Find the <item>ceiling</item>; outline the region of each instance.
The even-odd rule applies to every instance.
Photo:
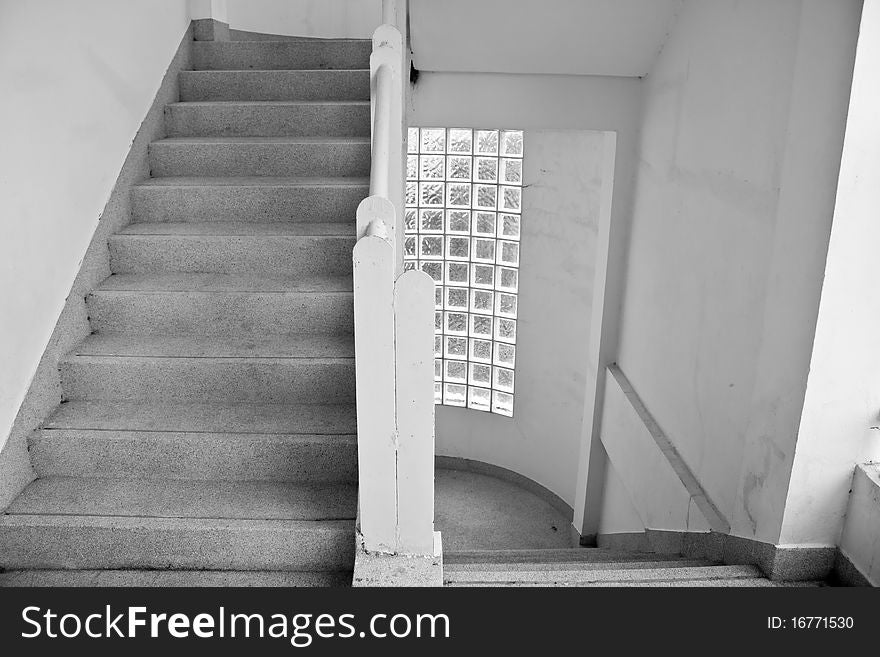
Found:
[[[643,77],[649,72],[675,21],[684,0],[410,0],[410,29],[415,67],[422,71],[556,74]]]

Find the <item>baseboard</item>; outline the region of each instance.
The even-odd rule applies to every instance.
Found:
[[[516,485],[532,493],[545,501],[565,517],[570,524],[573,517],[573,509],[560,497],[545,487],[531,479],[514,471],[498,466],[480,461],[458,457],[435,455],[435,467],[452,470],[466,471],[495,477]],[[578,541],[574,540],[573,545],[577,545]]]
[[[853,562],[842,550],[838,549],[832,571],[829,578],[829,582],[833,585],[852,587],[873,587],[874,585],[868,578]]]
[[[755,565],[771,579],[777,581],[824,581],[832,575],[839,552],[836,547],[793,546],[778,546],[756,540],[712,532],[681,532],[648,529],[643,532],[598,535],[596,541],[598,547],[629,551],[647,551],[662,554],[675,554],[722,563]]]
[[[130,190],[133,184],[149,177],[148,144],[164,136],[164,111],[166,103],[178,101],[178,71],[190,68],[190,44],[193,32],[191,27],[186,31],[170,64],[148,111],[138,130],[108,199],[61,312],[14,421],[9,437],[0,454],[0,509],[5,509],[18,494],[36,477],[28,453],[28,439],[62,400],[62,393],[58,366],[60,359],[91,333],[85,297],[110,274],[108,237],[130,223]]]
[[[228,23],[209,18],[205,19],[194,19],[192,22],[192,40],[197,41],[230,41],[230,29]]]

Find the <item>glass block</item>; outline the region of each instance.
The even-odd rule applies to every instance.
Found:
[[[425,153],[445,153],[446,143],[446,132],[445,128],[421,128],[420,152]]]
[[[443,205],[445,184],[441,182],[440,183],[430,182],[419,183],[419,205],[428,207],[433,206],[439,207]]]
[[[443,333],[443,315],[442,311],[438,312],[435,312],[435,333]]]
[[[439,285],[435,285],[435,310],[443,310],[444,287]]]
[[[516,321],[514,320],[503,318],[497,318],[495,322],[495,340],[500,342],[515,343],[516,335]]]
[[[515,352],[516,350],[515,345],[497,342],[494,345],[494,353],[493,364],[513,368],[515,365]]]
[[[412,182],[408,182],[406,185],[406,189],[405,202],[406,206],[416,206],[418,203],[418,183]]]
[[[419,241],[420,245],[419,252],[419,258],[436,259],[442,259],[443,255],[443,236],[420,236]]]
[[[453,128],[449,130],[448,139],[448,153],[472,153],[473,134],[471,129]]]
[[[443,268],[443,262],[420,262],[419,265],[421,270],[427,273],[437,282],[442,282]]]
[[[417,269],[416,268],[416,261],[412,260],[404,262],[403,272],[404,270],[404,272]]]
[[[445,312],[445,321],[444,332],[448,334],[466,336],[468,331],[468,314],[459,312]]]
[[[489,155],[498,156],[498,150],[499,134],[497,130],[477,130],[475,133],[475,153],[481,155]]]
[[[474,220],[473,233],[474,235],[491,237],[495,236],[496,228],[496,213],[483,211],[474,213]]]
[[[434,359],[434,381],[442,381],[443,363],[443,359]]]
[[[492,342],[488,340],[476,339],[469,339],[469,359],[476,362],[487,363],[492,362]]]
[[[512,214],[501,214],[498,229],[498,237],[513,240],[518,240],[520,236],[521,219],[520,215]]]
[[[496,298],[495,314],[499,316],[515,319],[517,314],[517,295],[508,293],[498,292]]]
[[[479,184],[474,186],[474,207],[480,209],[495,210],[497,206],[498,194],[498,185],[491,185]]]
[[[470,268],[469,264],[461,262],[446,262],[445,280],[446,284],[467,286],[469,283],[469,272]]]
[[[447,405],[454,406],[464,407],[465,403],[467,387],[465,385],[446,383],[444,386],[443,403]]]
[[[470,312],[480,314],[492,315],[493,311],[495,293],[489,290],[471,289],[470,294]]]
[[[471,180],[472,160],[471,156],[449,156],[447,159],[447,176],[449,180]]]
[[[491,316],[475,315],[470,315],[470,337],[483,338],[489,339],[492,335],[493,319]]]
[[[407,180],[417,180],[419,173],[419,160],[418,156],[414,155],[407,155]]]
[[[499,391],[492,391],[492,412],[498,414],[510,417],[513,417],[513,395]]]
[[[468,353],[468,339],[463,337],[445,336],[445,357],[450,359],[461,360],[466,360]]]
[[[510,241],[499,241],[497,250],[498,254],[498,263],[504,265],[515,267],[519,265],[519,243]]]
[[[467,380],[467,363],[462,361],[446,360],[444,370],[444,382],[465,383]]]
[[[503,186],[501,194],[500,210],[519,212],[521,209],[521,187]]]
[[[493,239],[488,239],[474,238],[472,247],[473,249],[473,255],[472,259],[476,262],[494,262],[495,258],[495,253],[496,241]]]
[[[476,363],[470,363],[468,373],[468,384],[473,385],[487,387],[491,387],[492,383],[492,366]]]
[[[407,151],[409,153],[418,153],[419,141],[419,128],[408,128]]]
[[[498,158],[477,157],[474,164],[475,168],[474,180],[480,182],[496,183],[498,180]]]
[[[471,267],[471,285],[474,287],[489,289],[493,289],[495,280],[495,268],[488,265],[473,264]]]
[[[435,382],[434,387],[434,401],[435,405],[442,404],[443,400],[442,389],[442,383]]]
[[[470,253],[470,237],[446,236],[446,251],[445,255],[446,259],[451,260],[468,261]]]
[[[447,287],[445,297],[445,309],[450,310],[457,310],[468,311],[468,288],[463,288]]]
[[[471,216],[470,211],[462,210],[450,210],[446,212],[446,232],[454,234],[470,234]]]
[[[437,209],[419,210],[419,233],[435,233],[439,234],[443,233],[443,210]]]
[[[514,392],[514,371],[509,369],[495,367],[493,371],[493,381],[492,388],[512,393]]]
[[[405,233],[413,233],[417,232],[417,211],[414,209],[405,209]]]
[[[434,340],[434,355],[439,358],[443,356],[443,335],[435,335]]]
[[[450,207],[457,207],[470,208],[471,202],[471,185],[467,183],[455,183],[451,182],[447,184],[447,192],[446,205]]]
[[[405,237],[404,242],[404,259],[413,259],[417,258],[416,247],[416,242],[417,238],[414,236]]]
[[[523,153],[523,132],[516,130],[506,130],[501,132],[501,154],[505,156],[522,157]]]
[[[486,412],[490,411],[491,407],[491,392],[487,389],[472,386],[468,388],[468,408]]]
[[[499,266],[496,273],[497,281],[496,289],[504,291],[516,293],[518,290],[518,271],[519,270],[507,267]]]
[[[445,177],[445,156],[441,155],[422,155],[419,159],[419,177],[423,180],[443,180]]]
[[[500,182],[510,184],[522,184],[522,159],[513,159],[503,158],[501,161],[501,167]]]

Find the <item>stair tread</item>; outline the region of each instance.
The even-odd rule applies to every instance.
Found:
[[[243,337],[168,335],[99,334],[90,335],[70,352],[69,356],[167,357],[214,358],[354,358],[354,337],[349,334],[314,334],[262,335]]]
[[[95,528],[164,530],[183,529],[190,531],[252,530],[257,529],[273,531],[342,532],[354,531],[354,519],[306,520],[267,518],[218,518],[143,516],[116,516],[48,514],[8,514],[0,515],[0,528],[23,527],[56,527],[72,529]],[[155,482],[150,480],[151,485],[155,486]]]
[[[108,292],[218,292],[247,293],[351,293],[353,288],[352,275],[308,278],[298,277],[271,277],[255,275],[244,275],[209,273],[154,273],[152,274],[114,274],[107,278],[96,288],[95,293]]]
[[[165,104],[167,107],[230,106],[238,105],[259,107],[272,106],[311,106],[330,105],[353,106],[365,107],[370,105],[370,100],[329,100],[219,100],[179,101]]]
[[[196,145],[207,144],[230,144],[234,145],[245,144],[345,144],[349,143],[358,144],[369,144],[371,140],[369,136],[361,137],[354,136],[346,137],[313,137],[291,136],[272,136],[268,137],[252,136],[224,137],[216,136],[208,137],[168,137],[152,142],[150,146],[161,145],[192,144]]]
[[[347,437],[351,439],[356,432],[355,406],[351,404],[304,404],[298,405],[235,403],[195,403],[185,404],[156,401],[121,402],[93,401],[71,401],[62,403],[44,424],[43,429],[95,430],[110,431],[224,433],[233,434],[272,434],[281,435],[300,434],[314,437],[331,436],[334,441]]]
[[[553,587],[592,587],[615,588],[664,588],[668,587],[695,588],[716,588],[781,587],[822,586],[817,583],[783,582],[774,582],[762,577],[753,578],[719,579],[652,580],[648,581],[610,581],[554,582]],[[546,587],[548,583],[536,582],[446,582],[446,586],[457,588],[511,587],[515,588]]]
[[[179,587],[290,587],[313,586],[350,586],[352,574],[346,571],[242,571],[196,570],[47,570],[12,570],[0,573],[0,587]]]
[[[347,68],[336,68],[332,69],[322,68],[280,69],[210,69],[206,70],[202,69],[197,69],[182,71],[180,72],[186,75],[203,74],[232,73],[239,74],[244,73],[248,74],[261,73],[277,74],[300,73],[322,73],[359,72],[369,72],[370,68],[352,67]],[[238,43],[233,41],[232,43]]]
[[[338,223],[245,222],[141,222],[130,224],[110,238],[121,236],[185,236],[236,237],[339,237],[354,240],[356,235],[354,222]]]
[[[295,520],[337,520],[354,518],[357,495],[356,485],[340,483],[310,484],[281,482],[247,481],[142,480],[52,476],[38,479],[28,485],[6,510],[7,515],[81,516],[161,518],[254,519]]]
[[[501,563],[444,563],[444,572],[466,573],[479,572],[483,573],[500,572],[508,573],[515,572],[568,572],[598,570],[614,570],[639,569],[675,567],[702,567],[718,565],[714,562],[705,560],[664,558],[660,555],[654,555],[654,560],[648,561],[627,561],[563,562]]]
[[[197,176],[166,176],[146,179],[138,183],[135,187],[161,187],[236,186],[261,187],[294,187],[323,186],[369,186],[369,178],[361,177],[284,177],[262,176],[221,176],[217,177]]]
[[[661,566],[657,568],[632,568],[602,569],[555,570],[465,571],[445,570],[444,580],[451,582],[539,582],[550,585],[557,582],[602,581],[641,581],[701,579],[699,580],[716,579],[759,578],[763,576],[760,570],[753,566],[729,566],[725,565],[697,566],[682,565],[684,566]]]
[[[569,562],[580,563],[618,561],[624,562],[641,561],[671,560],[682,559],[676,555],[663,555],[651,552],[633,552],[600,548],[559,548],[557,549],[519,549],[497,550],[456,550],[444,551],[444,564],[469,564],[542,563],[565,563]]]

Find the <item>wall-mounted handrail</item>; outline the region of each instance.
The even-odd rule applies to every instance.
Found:
[[[402,235],[405,143],[406,132],[403,85],[403,37],[394,24],[382,24],[374,33],[371,59],[371,147],[370,194],[357,208],[357,240],[353,253],[356,398],[357,408],[359,492],[359,528],[367,551],[413,555],[433,555],[434,546],[434,432],[433,365],[434,281],[422,270],[402,273],[402,250],[396,235]],[[383,12],[383,16],[397,16],[397,10]]]

